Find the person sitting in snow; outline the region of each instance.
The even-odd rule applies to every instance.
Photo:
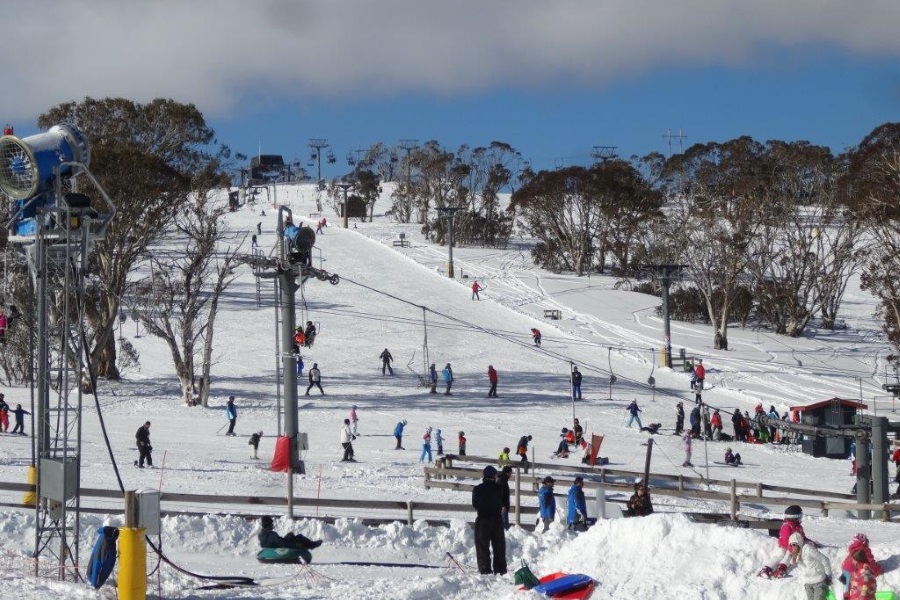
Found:
[[[554,455],[556,458],[567,458],[569,453],[569,448],[570,438],[574,443],[574,435],[568,428],[564,427],[560,435],[561,439],[559,443],[558,448]]]
[[[649,515],[653,513],[652,503],[647,489],[643,482],[640,481],[635,484],[635,491],[627,503],[626,507],[625,516],[630,517],[640,517]]]
[[[318,540],[314,541],[306,537],[301,534],[290,532],[283,537],[278,534],[274,530],[273,518],[269,516],[263,516],[261,520],[261,530],[258,536],[258,540],[262,548],[285,548],[311,550],[317,548],[322,545],[322,540]]]
[[[842,582],[846,581],[843,596],[844,600],[876,600],[877,577],[874,573],[873,564],[866,552],[860,549],[852,553],[847,559],[850,563],[849,570],[845,570],[839,578]]]
[[[768,578],[783,578],[787,573],[788,567],[791,563],[791,551],[789,541],[792,535],[797,534],[801,535],[803,539],[815,546],[817,544],[806,537],[801,523],[802,509],[799,505],[791,505],[786,508],[783,523],[779,531],[778,547],[779,555],[773,565],[764,566],[757,575]]]
[[[738,466],[742,465],[740,453],[734,454],[729,446],[726,450],[724,458],[725,463],[732,466]]]
[[[864,565],[869,572],[873,580],[884,573],[884,568],[875,560],[869,545],[869,541],[866,535],[862,533],[857,533],[848,547],[848,553],[842,564],[842,573],[839,579],[844,585],[844,597],[849,599],[848,593],[852,579],[856,571],[863,571],[859,565]],[[854,559],[855,553],[862,553],[862,560]],[[865,578],[866,574],[863,572],[856,577],[861,578]],[[875,587],[871,587],[873,593]]]
[[[797,565],[798,575],[804,586],[807,600],[826,600],[826,594],[830,589],[832,582],[830,562],[821,552],[800,533],[793,533],[789,539],[791,561]]]

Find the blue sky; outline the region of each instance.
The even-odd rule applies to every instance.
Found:
[[[448,4],[423,0],[283,0],[114,3],[110,0],[8,1],[0,5],[0,19],[11,24],[7,46],[27,49],[0,57],[0,122],[12,122],[21,136],[34,132],[35,116],[56,104],[85,97],[122,96],[143,102],[161,96],[197,104],[224,143],[242,153],[274,153],[306,161],[308,138],[328,138],[339,163],[322,169],[328,178],[345,172],[347,152],[380,141],[392,145],[402,138],[437,140],[450,150],[465,142],[476,147],[497,140],[510,143],[537,168],[588,162],[593,145],[617,146],[623,156],[669,151],[664,133],[684,131],[686,145],[750,135],[758,139],[808,140],[838,150],[857,143],[877,125],[900,118],[900,40],[894,29],[900,18],[900,1],[838,2],[834,0],[683,0],[675,4],[666,0],[456,1]]]

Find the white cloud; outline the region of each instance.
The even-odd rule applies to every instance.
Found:
[[[600,86],[656,68],[699,65],[750,65],[768,59],[772,51],[819,43],[860,55],[899,55],[900,39],[894,30],[900,19],[900,3],[895,0],[596,0],[576,1],[554,0],[306,0],[90,0],[48,1],[4,0],[0,7],[7,52],[0,54],[0,117],[13,120],[32,117],[60,102],[87,97],[121,96],[143,101],[162,96],[195,103],[208,115],[222,115],[235,110],[243,98],[271,95],[295,99],[339,97],[357,98],[411,92],[447,95],[508,86],[532,87],[569,82]]]

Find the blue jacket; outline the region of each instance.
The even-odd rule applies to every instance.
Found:
[[[405,426],[403,422],[402,421],[397,423],[394,430],[394,436],[401,436],[403,435],[403,431]]]
[[[627,408],[627,410],[632,414],[630,415],[636,416],[638,412],[642,412],[640,408],[638,406],[636,401],[633,401]]]
[[[543,484],[538,493],[540,517],[546,519],[550,519],[554,518],[556,511],[556,502],[552,487]]]
[[[444,368],[442,371],[443,380],[446,382],[452,382],[453,380],[452,373],[449,368]]]
[[[232,403],[233,404],[226,404],[226,418],[229,420],[236,419],[237,415],[237,410],[236,406]]]
[[[568,494],[568,514],[567,523],[571,524],[576,522],[576,517],[579,513],[587,518],[586,502],[583,490],[574,484],[570,487]]]
[[[433,383],[437,382],[438,379],[437,372],[436,368],[431,368],[429,372],[430,381]]]

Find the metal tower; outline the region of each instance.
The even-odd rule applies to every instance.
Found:
[[[49,132],[23,139],[7,136],[0,138],[0,189],[14,201],[13,214],[9,222],[9,243],[19,246],[26,257],[35,295],[35,374],[31,380],[36,402],[35,429],[36,482],[35,575],[55,575],[61,580],[79,580],[80,530],[80,480],[82,387],[81,382],[85,353],[84,344],[85,280],[89,255],[96,241],[102,239],[116,209],[88,169],[89,151],[85,138],[77,128],[68,125],[53,127]],[[103,198],[95,206],[85,194],[64,191],[63,182],[83,174]]]

